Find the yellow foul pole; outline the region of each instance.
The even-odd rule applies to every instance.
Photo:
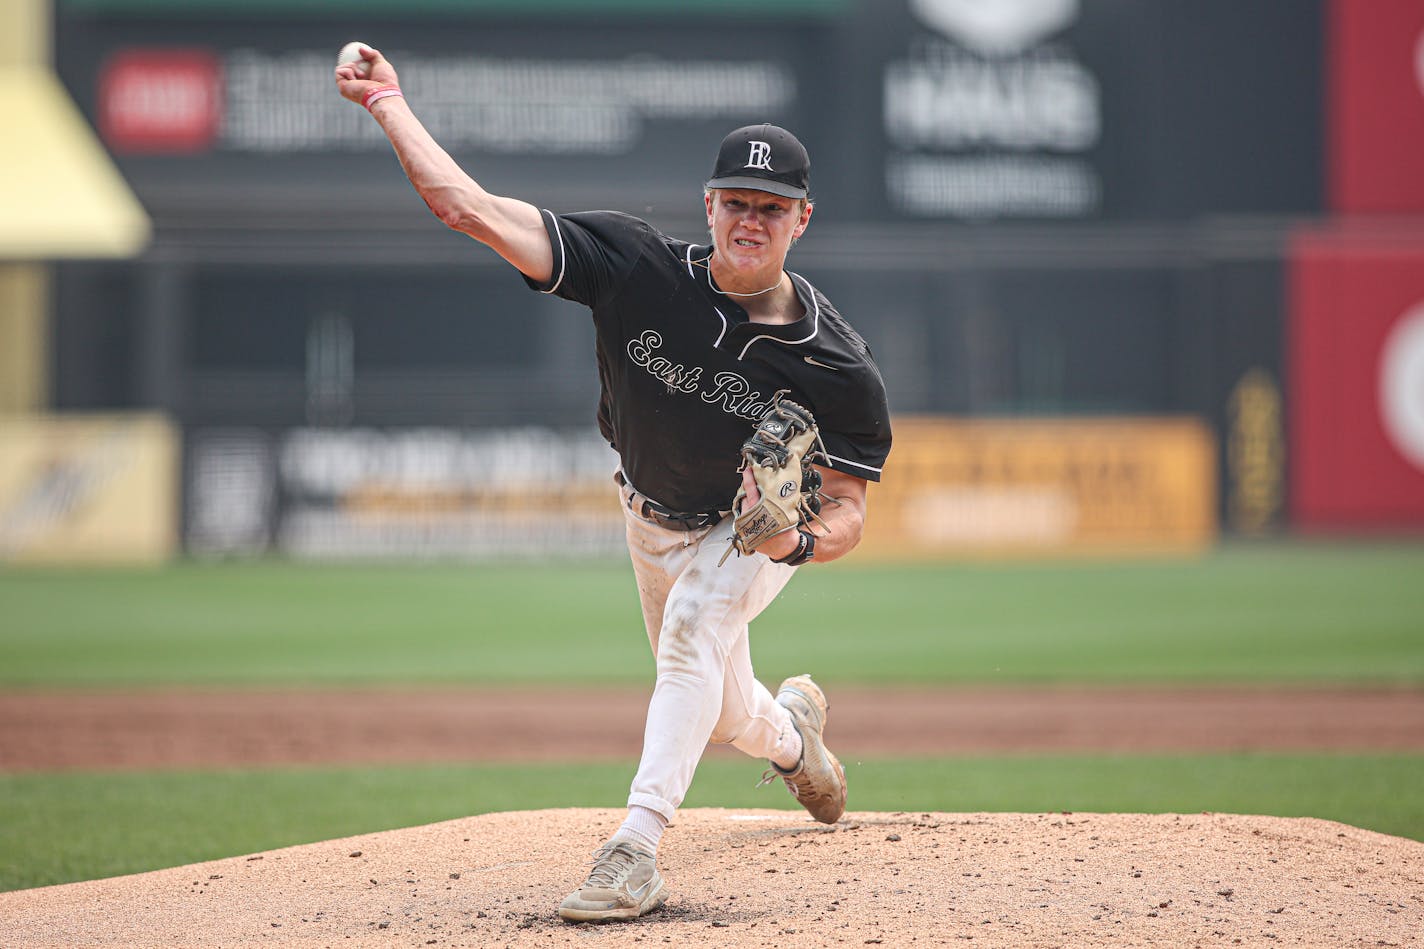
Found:
[[[0,153],[0,261],[0,413],[31,412],[45,409],[48,392],[47,328],[49,307],[47,262],[58,259],[123,258],[140,253],[151,235],[149,219],[51,68],[51,0],[5,0],[0,3],[0,88],[6,89],[5,146]]]

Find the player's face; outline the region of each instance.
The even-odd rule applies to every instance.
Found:
[[[805,201],[783,197],[762,191],[738,189],[713,189],[706,196],[708,223],[716,251],[724,264],[749,274],[769,269],[780,270],[793,241],[802,235],[810,219],[813,207]]]

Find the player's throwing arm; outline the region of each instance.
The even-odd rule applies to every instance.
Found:
[[[552,273],[553,253],[538,210],[527,202],[491,194],[470,177],[430,135],[407,104],[394,66],[376,49],[356,41],[343,47],[337,59],[358,58],[338,63],[334,74],[341,96],[366,108],[384,130],[410,182],[435,216],[448,226],[485,244],[531,279],[545,281]]]

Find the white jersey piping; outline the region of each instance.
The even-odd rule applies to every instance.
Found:
[[[842,464],[866,470],[878,474],[882,474],[882,468],[874,467],[832,455],[826,454],[828,460]]]
[[[559,260],[559,269],[558,276],[554,283],[549,289],[541,292],[548,294],[554,293],[561,283],[565,272],[566,262],[566,251],[563,243],[561,230],[556,216],[546,209],[543,213],[548,214],[553,225],[558,240]]]
[[[788,275],[795,281],[800,280],[806,287],[813,304],[812,316],[813,320],[811,333],[800,340],[781,340],[777,337],[769,334],[764,334],[753,337],[744,347],[738,356],[738,360],[742,359],[752,344],[759,340],[766,339],[771,339],[790,345],[798,345],[809,341],[817,335],[819,327],[819,303],[816,299],[814,290],[804,279],[787,270]]]

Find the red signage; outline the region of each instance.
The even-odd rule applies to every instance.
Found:
[[[1339,230],[1299,234],[1294,242],[1290,278],[1289,378],[1291,507],[1294,523],[1306,529],[1418,529],[1424,527],[1424,234],[1364,235]]]
[[[1424,212],[1424,63],[1424,4],[1417,0],[1331,0],[1327,20],[1328,66],[1327,151],[1330,205],[1336,212]]]
[[[99,127],[106,144],[116,153],[193,153],[211,150],[222,120],[221,68],[218,56],[207,50],[126,49],[107,60],[99,76]]]

